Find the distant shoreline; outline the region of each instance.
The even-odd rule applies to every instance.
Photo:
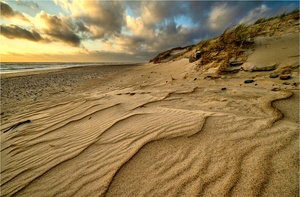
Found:
[[[23,62],[15,63],[6,63],[9,64],[20,66],[17,68],[7,69],[3,69],[3,65],[2,64],[5,62],[1,62],[1,69],[0,72],[1,78],[21,77],[22,76],[41,74],[45,73],[58,72],[64,70],[64,71],[76,69],[90,69],[92,68],[97,69],[102,68],[108,66],[133,66],[142,65],[145,63],[126,63],[110,62],[102,62],[86,63],[80,62],[66,63],[62,62],[58,63],[59,62],[47,63],[41,62],[21,63]],[[24,66],[24,68],[21,67]]]

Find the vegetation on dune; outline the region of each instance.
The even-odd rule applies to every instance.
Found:
[[[299,8],[289,13],[284,13],[278,16],[269,18],[263,18],[259,19],[251,25],[241,24],[237,26],[228,28],[218,37],[213,39],[205,40],[199,42],[198,44],[181,48],[186,50],[184,54],[176,59],[186,58],[190,58],[190,62],[194,62],[200,67],[207,65],[217,68],[218,73],[230,72],[229,69],[230,61],[246,61],[247,57],[246,51],[250,49],[254,49],[255,42],[253,38],[260,36],[269,36],[278,35],[282,32],[287,28],[291,28],[295,27],[295,21],[299,21]],[[173,49],[162,53],[157,56],[149,62],[160,63],[172,54]],[[201,56],[198,54],[201,53]]]
[[[154,58],[149,61],[150,62],[152,62],[156,64],[156,63],[160,63],[162,62],[171,56],[172,52],[176,50],[186,50],[188,51],[193,49],[194,45],[190,45],[192,46],[181,47],[177,47],[167,51],[163,52],[159,54]]]

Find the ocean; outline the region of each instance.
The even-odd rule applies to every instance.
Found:
[[[57,69],[64,68],[76,67],[89,66],[96,66],[115,65],[122,65],[126,63],[106,62],[90,62],[86,63],[82,62],[1,62],[0,69],[0,73],[10,73],[23,72],[41,70]]]

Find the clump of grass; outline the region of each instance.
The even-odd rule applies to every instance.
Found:
[[[265,18],[261,18],[257,20],[253,23],[255,24],[253,25],[260,24],[266,21],[266,19]]]
[[[160,63],[165,59],[169,57],[170,57],[171,53],[171,50],[167,51],[161,53],[154,58],[149,61],[150,62],[152,62],[156,64],[156,63]]]
[[[215,62],[215,64],[212,64],[218,67],[220,72],[224,72],[228,67],[230,59],[239,57],[244,55],[245,49],[250,47],[255,43],[251,41],[250,32],[248,26],[244,24],[240,24],[234,28],[227,28],[219,37],[214,40],[209,40],[200,42],[197,46],[197,50],[203,51],[201,58],[198,65],[201,66],[205,65],[209,63]]]

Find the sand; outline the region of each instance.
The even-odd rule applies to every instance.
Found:
[[[299,46],[293,47],[298,37],[298,33],[270,38],[262,37],[257,41],[256,50],[251,52],[245,65],[249,67],[257,65],[266,66],[276,63],[278,67],[275,71],[255,72],[242,71],[238,73],[218,76],[214,79],[204,77],[211,73],[195,69],[196,65],[184,59],[158,64],[131,65],[106,68],[89,67],[64,69],[48,72],[29,73],[25,75],[3,75],[1,81],[1,196],[171,196],[299,196]],[[268,78],[271,73],[288,73],[293,77],[285,81],[275,78]],[[255,83],[245,84],[246,79],[254,79]],[[286,42],[285,49],[279,43]]]

